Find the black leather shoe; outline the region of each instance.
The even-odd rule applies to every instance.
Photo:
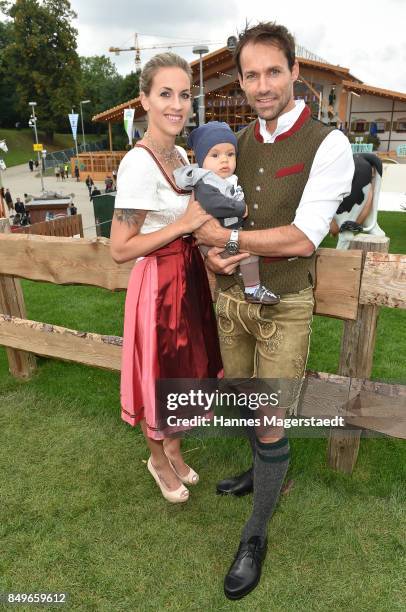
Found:
[[[252,591],[258,585],[261,575],[262,563],[265,557],[267,548],[267,540],[263,541],[259,536],[253,536],[246,542],[241,542],[235,558],[224,580],[224,591],[227,598],[234,600],[240,599]]]
[[[253,468],[250,468],[249,470],[240,475],[233,478],[225,479],[219,482],[216,487],[217,494],[228,495],[243,496],[253,492]]]

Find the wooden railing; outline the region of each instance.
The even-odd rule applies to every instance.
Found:
[[[366,236],[359,236],[353,241],[351,250],[318,249],[316,260],[315,314],[342,319],[344,324],[338,375],[318,373],[308,374],[303,397],[304,412],[312,403],[311,398],[318,398],[320,414],[330,414],[333,404],[328,397],[339,388],[346,393],[347,424],[356,425],[357,429],[331,430],[328,448],[329,464],[337,469],[351,473],[356,461],[362,427],[390,435],[406,438],[406,386],[385,384],[370,381],[375,343],[376,326],[379,307],[406,308],[406,256],[387,254],[389,239]],[[113,291],[126,289],[134,261],[118,265],[110,256],[110,242],[107,238],[79,239],[33,235],[0,234],[0,336],[0,344],[7,347],[10,372],[16,377],[29,378],[35,366],[35,355],[42,355],[118,371],[121,364],[122,338],[71,329],[27,319],[19,278],[49,282],[62,285],[79,284],[101,287]]]
[[[44,221],[25,226],[16,226],[12,228],[13,233],[33,234],[49,236],[72,237],[79,234],[83,239],[83,231],[82,216],[79,214],[63,216],[49,221]]]

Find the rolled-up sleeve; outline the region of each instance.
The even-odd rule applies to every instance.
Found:
[[[343,199],[350,193],[354,172],[354,164],[352,150],[347,137],[340,130],[333,130],[322,142],[314,158],[308,181],[302,195],[293,223],[299,229],[304,233],[313,244],[317,248],[329,231],[331,221]]]
[[[117,191],[114,208],[124,209],[159,210],[159,204],[157,194],[158,186],[157,173],[158,169],[154,161],[147,152],[139,148],[134,148],[125,155],[120,164],[117,176]]]

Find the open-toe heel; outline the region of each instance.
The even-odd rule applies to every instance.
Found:
[[[160,489],[163,496],[166,500],[172,503],[182,503],[187,501],[189,497],[189,492],[187,488],[182,484],[178,489],[174,490],[168,490],[162,482],[151,461],[151,456],[147,463],[147,467],[157,484]]]
[[[177,472],[175,467],[169,458],[168,460],[172,468],[180,480],[185,484],[194,485],[198,484],[199,480],[199,476],[190,466],[186,466],[189,468],[189,472],[186,476],[182,476]]]

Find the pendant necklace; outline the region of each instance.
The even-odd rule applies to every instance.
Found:
[[[144,140],[150,147],[165,163],[170,164],[174,164],[180,162],[180,156],[178,151],[175,146],[168,148],[163,147],[154,141],[151,137],[147,131],[144,135]]]

